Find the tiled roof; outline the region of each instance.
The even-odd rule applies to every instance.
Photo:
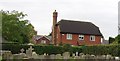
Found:
[[[67,20],[62,19],[62,20],[57,23],[58,26],[59,24],[60,28],[60,32],[63,33],[69,33],[74,34],[72,33],[77,34],[84,34],[97,35],[101,35],[102,37],[102,35],[98,27],[92,23],[90,22],[79,21]]]

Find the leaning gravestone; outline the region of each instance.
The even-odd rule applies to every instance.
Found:
[[[63,52],[63,59],[69,59],[70,57],[70,53],[69,52],[65,52],[64,54]]]

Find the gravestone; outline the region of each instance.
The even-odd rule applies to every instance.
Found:
[[[84,53],[79,53],[79,59],[84,59],[85,57]]]
[[[79,58],[78,54],[80,53],[76,52],[75,55],[74,59],[79,59]]]
[[[93,55],[90,55],[90,59],[95,59],[95,55],[91,54]]]
[[[55,55],[53,53],[51,56],[50,54],[50,59],[55,59]]]
[[[120,57],[115,57],[115,60],[119,61],[120,59]]]
[[[26,56],[27,55],[23,52],[26,51],[22,48],[20,51],[22,52],[20,54],[22,58],[25,58]]]
[[[32,58],[37,59],[39,58],[37,53],[36,52],[32,52]]]
[[[80,56],[84,55],[84,53],[79,53],[79,57]]]
[[[106,59],[106,55],[102,55],[102,58],[100,59]]]
[[[45,56],[48,54],[44,53],[44,57]]]
[[[41,55],[37,56],[40,58],[37,59],[45,59],[44,56],[45,55]]]
[[[86,54],[85,57],[85,59],[90,59],[90,55],[88,54]]]
[[[69,59],[70,57],[70,53],[68,52],[64,52],[63,55],[63,59]]]
[[[73,52],[72,57],[75,57],[75,54]]]
[[[106,59],[106,55],[97,55],[95,59]]]
[[[106,59],[113,59],[112,55],[106,55]]]
[[[61,54],[56,54],[56,59],[62,59],[62,58]]]
[[[13,57],[11,51],[3,51],[2,55],[2,59],[12,59]]]
[[[78,54],[80,53],[76,52],[76,56],[78,56]]]
[[[85,59],[86,57],[86,55],[82,55],[81,54],[80,59]]]
[[[31,45],[30,48],[29,47],[27,51],[26,49],[26,55],[28,58],[32,58],[32,50],[34,50]]]
[[[22,56],[19,54],[14,54],[13,57],[15,59],[22,59]]]
[[[23,48],[19,51],[21,51],[22,54],[25,50]]]

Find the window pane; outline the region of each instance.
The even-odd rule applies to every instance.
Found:
[[[72,38],[72,34],[67,34],[67,39],[71,40]]]
[[[90,37],[90,41],[95,41],[95,36],[91,35]]]

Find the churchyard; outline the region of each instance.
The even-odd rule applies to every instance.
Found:
[[[46,53],[39,55],[41,54],[37,54],[34,50],[33,52],[34,49],[31,45],[27,50],[23,49],[23,48],[19,50],[21,51],[17,54],[12,54],[12,52],[10,51],[2,51],[2,58],[3,60],[7,60],[11,59],[9,60],[14,59],[26,59],[24,60],[29,59],[38,59],[39,60],[44,59],[42,60],[47,59],[51,59],[49,60],[53,59],[57,59],[64,60],[62,59],[70,60],[68,59],[75,60],[79,60],[77,59],[81,60],[85,59],[94,60],[112,60],[110,61],[115,60],[120,60],[120,57],[109,55],[101,55],[87,54],[76,52],[71,55],[70,52],[65,52],[61,54],[50,54],[50,55]]]

